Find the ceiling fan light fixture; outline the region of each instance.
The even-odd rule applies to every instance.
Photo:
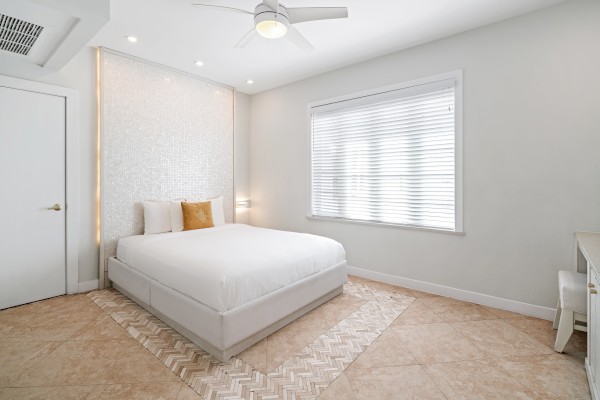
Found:
[[[285,7],[279,5],[276,11],[264,3],[261,3],[256,7],[254,20],[257,33],[265,38],[276,39],[285,36],[288,31],[289,20],[287,11]]]
[[[288,30],[287,26],[283,23],[276,20],[264,20],[256,24],[256,29],[258,33],[262,36],[266,38],[273,39],[281,38],[286,34]]]
[[[295,29],[293,24],[309,21],[313,21],[344,18],[348,18],[348,11],[347,7],[304,7],[288,8],[281,4],[279,0],[262,0],[262,2],[256,5],[253,13],[244,9],[237,8],[213,4],[193,3],[196,6],[211,8],[224,11],[246,14],[254,16],[254,29],[249,30],[237,43],[234,48],[243,48],[254,38],[258,35],[266,38],[273,39],[281,38],[285,36],[289,41],[304,51],[309,52],[315,49],[310,43],[299,31]]]

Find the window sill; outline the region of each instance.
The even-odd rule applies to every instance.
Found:
[[[306,218],[310,220],[332,222],[338,222],[370,226],[379,226],[393,228],[412,230],[429,232],[440,233],[462,236],[467,234],[463,231],[453,231],[441,229],[423,227],[408,225],[388,223],[376,222],[370,222],[346,219],[341,218],[323,217],[319,216],[307,215]]]

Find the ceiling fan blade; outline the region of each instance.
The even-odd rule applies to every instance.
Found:
[[[210,8],[214,8],[214,9],[222,11],[226,11],[238,13],[254,15],[254,13],[246,10],[230,7],[216,5],[210,4],[194,3],[191,5],[196,6]]]
[[[296,29],[290,25],[287,33],[284,37],[301,49],[306,52],[310,52],[314,50],[314,48],[310,42]]]
[[[244,48],[252,39],[256,37],[257,33],[256,29],[254,27],[253,29],[246,33],[242,38],[234,47],[237,48]]]
[[[328,19],[347,18],[348,16],[348,11],[347,7],[302,7],[298,8],[287,8],[290,23],[295,23],[318,20]]]
[[[279,1],[277,0],[264,0],[263,3],[274,11],[277,12],[279,11]]]

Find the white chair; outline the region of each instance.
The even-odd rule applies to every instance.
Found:
[[[554,347],[555,351],[562,353],[564,348],[575,329],[582,331],[587,332],[587,275],[582,273],[571,271],[560,270],[558,275],[559,297],[553,328],[558,330]]]

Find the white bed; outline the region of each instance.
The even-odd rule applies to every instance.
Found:
[[[252,227],[240,224],[226,224],[217,227],[190,231],[134,236],[119,240],[116,258],[109,258],[108,274],[113,286],[140,304],[194,342],[221,360],[225,360],[238,353],[300,316],[340,293],[346,280],[346,266],[344,248],[335,241],[319,236]]]

